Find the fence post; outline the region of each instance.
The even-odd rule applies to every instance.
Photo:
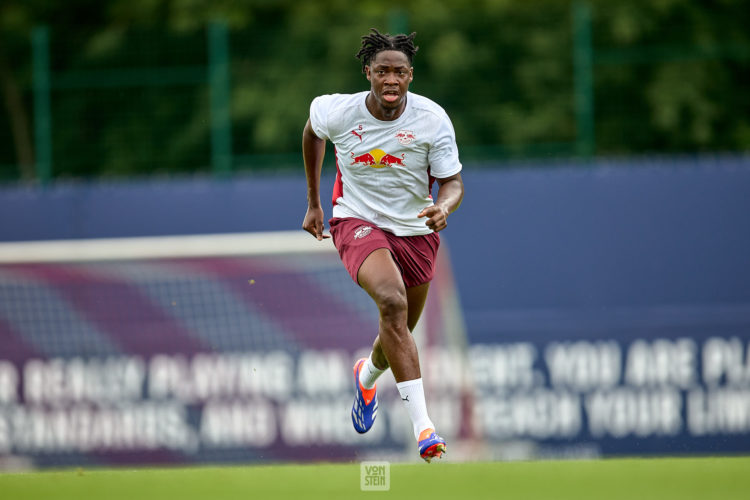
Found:
[[[226,176],[232,172],[232,148],[230,102],[230,77],[228,31],[226,23],[222,21],[214,21],[209,24],[208,31],[208,73],[210,101],[211,154],[212,168],[214,175],[221,177]]]
[[[49,35],[47,26],[40,26],[33,29],[32,34],[32,62],[34,105],[34,144],[36,164],[35,168],[37,180],[43,185],[48,184],[52,176],[51,112],[50,99]]]
[[[589,158],[595,151],[595,137],[593,73],[593,54],[591,18],[591,6],[584,0],[577,0],[572,6],[573,31],[574,37],[573,56],[577,136],[576,147],[578,155]]]

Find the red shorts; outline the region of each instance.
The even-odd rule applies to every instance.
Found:
[[[402,274],[404,283],[407,288],[430,282],[433,278],[435,262],[440,240],[439,234],[433,232],[427,235],[407,236],[400,237],[379,228],[373,224],[357,218],[332,218],[329,222],[331,235],[343,263],[353,280],[358,283],[357,277],[360,266],[373,251],[380,248],[387,248],[391,253]]]

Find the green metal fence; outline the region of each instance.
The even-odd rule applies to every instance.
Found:
[[[318,65],[333,60],[330,43],[313,39],[300,42],[285,66],[270,66],[262,53],[264,40],[279,40],[290,35],[277,26],[258,26],[258,32],[235,32],[222,20],[210,22],[202,33],[178,36],[170,33],[146,33],[132,39],[132,49],[116,58],[76,57],[77,49],[52,27],[40,26],[31,31],[31,84],[36,181],[43,184],[62,177],[172,174],[208,171],[221,178],[241,170],[299,168],[298,138],[311,95],[297,93],[292,79],[287,89],[283,71],[298,71],[315,78],[315,71],[296,64],[305,58]],[[557,132],[537,135],[535,140],[501,142],[497,131],[483,135],[476,131],[497,126],[487,99],[515,100],[515,95],[495,97],[486,82],[474,82],[479,94],[487,94],[470,105],[473,90],[418,75],[412,88],[443,103],[456,124],[462,156],[466,162],[493,162],[510,157],[575,156],[584,159],[618,150],[606,142],[602,147],[601,132],[643,118],[622,111],[631,103],[596,94],[602,82],[622,68],[628,72],[641,66],[684,61],[736,61],[745,68],[750,60],[750,46],[742,43],[608,47],[596,43],[596,10],[585,0],[577,0],[558,8],[567,10],[569,47],[555,47],[555,54],[567,54],[570,75],[554,83],[554,98],[562,102],[569,100],[569,118],[563,118]],[[356,91],[366,87],[354,64],[336,70],[351,75],[323,82],[317,93]],[[408,32],[417,22],[404,10],[390,10],[385,17],[392,32]],[[493,71],[500,76],[497,93],[513,87],[503,75],[514,71],[512,57]],[[129,152],[117,160],[105,161],[112,149]],[[561,10],[549,13],[545,22],[560,22],[554,17],[566,13]],[[262,92],[243,84],[248,81],[258,82]],[[279,59],[289,54],[275,53],[268,56]],[[263,120],[247,119],[253,113]]]
[[[191,86],[208,84],[210,101],[211,169],[216,176],[226,176],[232,171],[232,131],[230,113],[230,71],[228,30],[225,23],[218,21],[210,24],[207,30],[208,60],[207,65],[137,68],[125,68],[54,73],[50,70],[49,41],[49,31],[47,27],[37,27],[32,34],[33,62],[36,175],[40,183],[47,184],[53,176],[53,164],[51,90],[74,90],[113,89],[129,87],[158,87]]]

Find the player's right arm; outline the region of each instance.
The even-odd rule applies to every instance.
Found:
[[[320,181],[322,166],[325,150],[325,140],[318,137],[313,130],[310,120],[308,119],[303,131],[302,145],[304,162],[307,182],[307,190],[308,208],[302,226],[303,229],[316,237],[319,241],[330,236],[323,234],[324,226],[324,212],[321,205],[320,196]]]

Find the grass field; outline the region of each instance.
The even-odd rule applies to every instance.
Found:
[[[579,500],[590,499],[668,500],[709,499],[750,499],[750,457],[729,458],[640,459],[585,461],[557,461],[477,463],[392,464],[390,471],[390,491],[360,491],[360,464],[339,464],[215,467],[72,470],[0,474],[0,497],[4,500],[27,499],[61,499],[82,500],[97,499],[160,500],[297,498],[301,500],[325,499],[378,498],[422,500],[442,498],[469,500],[486,498]]]

